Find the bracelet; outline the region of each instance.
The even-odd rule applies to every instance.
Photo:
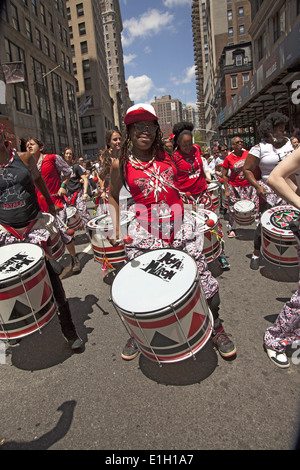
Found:
[[[65,189],[67,187],[66,183],[61,183],[61,188]]]

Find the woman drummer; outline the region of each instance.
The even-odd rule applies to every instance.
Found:
[[[284,306],[273,325],[266,330],[264,338],[264,345],[269,358],[275,364],[279,367],[284,368],[289,367],[289,362],[285,352],[288,345],[292,345],[295,342],[300,343],[300,278],[299,281],[298,290]],[[272,188],[276,193],[280,197],[299,210],[300,210],[300,198],[298,194],[300,187],[293,175],[300,170],[300,147],[290,155],[285,158],[271,173],[267,181],[268,186]],[[298,248],[299,268],[300,266],[300,217],[291,226],[298,244]]]
[[[59,277],[59,265],[55,260],[51,259],[50,234],[46,229],[44,220],[39,206],[35,188],[42,194],[51,214],[55,216],[57,208],[52,201],[48,188],[36,165],[34,158],[29,152],[19,153],[14,149],[9,150],[8,146],[4,139],[3,129],[0,130],[0,246],[18,242],[31,243],[42,246],[46,254],[46,265],[59,313],[58,315],[63,335],[69,343],[72,349],[77,349],[82,346],[82,341],[77,334],[72,319],[68,301],[61,281]]]
[[[225,192],[225,198],[228,198],[228,226],[229,230],[228,237],[233,239],[236,235],[236,225],[234,208],[234,204],[239,200],[249,200],[254,203],[256,218],[258,220],[259,202],[255,189],[253,187],[245,177],[243,173],[243,167],[249,152],[243,148],[243,142],[240,137],[236,136],[231,141],[233,151],[224,159],[222,170],[222,175]]]
[[[199,148],[193,144],[193,137],[192,132],[193,128],[193,124],[188,122],[180,122],[175,125],[173,129],[175,150],[174,155],[175,164],[177,168],[178,186],[180,191],[180,195],[184,203],[190,203],[203,204],[205,209],[210,209],[215,212],[215,208],[210,195],[207,192],[207,180],[211,181],[211,174],[208,168],[204,163]],[[229,270],[230,266],[226,258],[224,251],[223,233],[221,224],[218,221],[218,235],[221,245],[222,253],[218,258],[221,268],[225,270]]]
[[[120,238],[119,225],[119,194],[123,184],[127,185],[135,201],[136,219],[130,224],[128,232],[131,243],[126,245],[127,260],[131,260],[146,250],[171,247],[183,250],[193,256],[197,264],[202,287],[209,306],[214,318],[214,327],[213,340],[221,355],[225,357],[233,356],[236,351],[234,344],[225,332],[218,314],[220,300],[218,282],[213,277],[207,267],[205,257],[199,248],[196,233],[196,223],[194,218],[183,212],[183,205],[176,185],[177,171],[173,161],[169,154],[165,152],[157,116],[154,108],[147,104],[137,104],[128,109],[124,120],[126,127],[126,135],[122,146],[120,159],[112,162],[111,179],[109,197],[110,212],[114,223],[116,240]],[[122,354],[123,359],[128,360],[133,359],[139,352],[134,340],[130,338]]]
[[[271,172],[277,165],[281,161],[288,155],[294,151],[290,141],[286,136],[286,132],[285,128],[288,121],[286,116],[279,112],[275,112],[268,115],[261,123],[258,129],[261,137],[261,142],[250,149],[243,168],[245,178],[255,189],[258,195],[264,202],[260,204],[260,213],[270,208],[278,205],[285,204],[285,201],[274,192],[268,184],[267,180]],[[249,267],[254,270],[259,270],[259,260],[261,244],[261,225],[258,223],[254,238],[254,249]],[[258,166],[261,174],[261,179],[256,179],[255,172]]]

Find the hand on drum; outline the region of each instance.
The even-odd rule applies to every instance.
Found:
[[[259,186],[256,190],[258,196],[260,196],[264,197],[266,193],[266,189],[261,186]]]

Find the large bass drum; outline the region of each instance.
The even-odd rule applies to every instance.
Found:
[[[157,249],[138,256],[126,264],[118,273],[113,282],[111,293],[112,301],[129,334],[134,337],[142,353],[151,360],[168,363],[177,362],[193,356],[206,344],[212,333],[213,320],[199,281],[197,265],[191,256],[179,250],[173,249]]]

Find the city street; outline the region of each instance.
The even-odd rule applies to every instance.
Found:
[[[70,258],[66,253],[61,260],[65,266],[63,281],[78,332],[85,344],[81,353],[72,354],[62,334],[56,317],[39,333],[23,338],[19,345],[7,347],[5,363],[0,365],[0,392],[1,410],[0,449],[75,450],[131,451],[136,450],[158,451],[227,450],[287,450],[295,448],[299,429],[300,350],[289,350],[289,356],[295,355],[288,370],[281,370],[271,363],[263,349],[263,336],[265,331],[275,320],[283,305],[298,288],[298,268],[279,268],[262,259],[259,271],[252,271],[249,267],[253,244],[254,226],[237,228],[237,239],[227,239],[226,222],[222,217],[226,254],[231,266],[230,271],[221,272],[217,260],[209,265],[220,285],[221,308],[220,314],[227,332],[231,333],[237,348],[237,356],[231,360],[223,360],[209,341],[197,355],[184,361],[160,366],[141,355],[129,362],[122,360],[120,353],[129,337],[110,299],[110,287],[103,283],[101,265],[94,260],[88,237],[82,232],[76,232],[76,247],[83,268],[79,275],[71,275],[69,268]]]

